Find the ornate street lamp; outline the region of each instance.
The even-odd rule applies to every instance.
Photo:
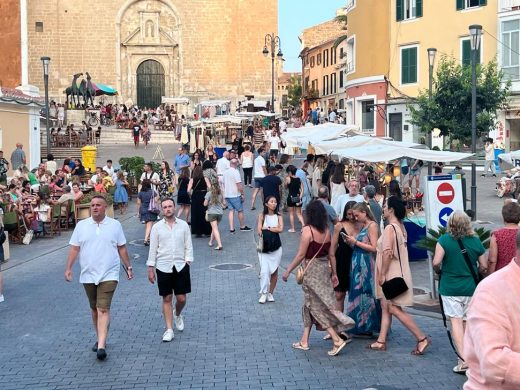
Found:
[[[437,49],[435,48],[428,48],[427,51],[428,55],[429,71],[429,100],[431,105],[432,96],[433,74],[434,65]],[[432,146],[432,129],[430,129],[427,138],[427,145],[431,150]],[[428,175],[432,175],[432,162],[428,162]]]
[[[262,51],[263,55],[267,58],[270,52],[271,53],[272,67],[272,86],[271,107],[271,112],[274,113],[274,65],[275,57],[282,58],[283,54],[281,50],[281,39],[273,33],[265,35],[264,47]],[[275,56],[276,48],[279,48],[276,54]]]
[[[47,154],[51,153],[50,133],[49,124],[49,106],[48,87],[49,73],[50,57],[43,56],[41,59],[43,66],[44,83],[45,95],[46,120],[46,130]]]
[[[477,54],[479,50],[481,39],[482,29],[482,25],[473,25],[469,26],[471,49],[472,86],[471,113],[471,122],[472,146],[471,150],[474,155],[471,166],[471,208],[473,212],[473,220],[476,220],[477,210],[477,198],[476,175],[476,165],[475,161],[476,147],[476,142],[477,138],[476,133],[476,76]]]

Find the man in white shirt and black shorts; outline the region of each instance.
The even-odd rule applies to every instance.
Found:
[[[190,228],[186,222],[175,217],[175,201],[170,198],[166,198],[161,201],[161,206],[164,218],[153,226],[151,232],[149,255],[147,263],[148,269],[148,279],[153,284],[157,278],[159,294],[163,298],[162,307],[166,328],[162,338],[163,342],[170,342],[174,339],[173,322],[179,332],[184,330],[184,320],[181,313],[186,304],[187,293],[191,293],[190,265],[193,261],[193,249]],[[172,306],[173,295],[175,295],[175,313]]]
[[[83,220],[78,223],[69,242],[70,246],[65,273],[65,279],[69,282],[73,280],[72,267],[78,256],[81,270],[79,282],[83,284],[87,295],[92,313],[92,317],[97,336],[97,341],[92,349],[97,355],[97,359],[104,360],[107,356],[105,348],[110,320],[110,310],[111,302],[119,280],[120,262],[122,261],[127,272],[128,279],[133,279],[133,272],[129,259],[125,238],[122,227],[119,221],[106,216],[107,201],[99,195],[92,198],[91,205],[91,217]]]
[[[251,207],[251,211],[256,209],[255,205],[255,201],[258,194],[262,189],[262,179],[266,176],[267,172],[265,157],[265,150],[262,148],[258,148],[258,157],[255,158],[254,163],[254,168],[253,172],[254,176],[254,188],[252,196]]]

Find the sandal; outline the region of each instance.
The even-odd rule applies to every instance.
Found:
[[[300,341],[292,344],[292,348],[300,350],[307,351],[310,349],[309,346],[304,346],[300,343],[302,342]]]
[[[465,375],[467,370],[468,370],[468,366],[464,363],[459,363],[457,366],[453,367],[452,371],[457,374],[464,375]]]
[[[378,340],[375,340],[377,341],[373,343],[368,345],[367,348],[371,350],[378,351],[386,351],[386,342],[382,342]],[[378,347],[374,346],[377,344],[379,344],[382,346]]]
[[[289,229],[288,232],[290,233],[294,233],[297,232],[293,229]]]
[[[332,339],[330,335],[330,334],[327,333],[323,338],[323,340],[330,340]]]
[[[417,356],[423,355],[427,349],[428,349],[431,344],[431,343],[430,339],[426,336],[425,337],[417,342],[416,348],[412,351],[411,352],[412,355]],[[426,346],[425,344],[424,348],[420,349],[419,345],[424,342],[425,340],[426,342]]]
[[[347,345],[347,341],[342,340],[342,343],[338,345],[334,345],[333,349],[327,352],[328,355],[330,356],[334,356],[338,355],[343,348]]]

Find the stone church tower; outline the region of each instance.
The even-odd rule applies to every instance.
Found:
[[[277,32],[278,0],[90,0],[86,1],[66,0],[27,0],[27,70],[29,83],[43,88],[41,56],[51,56],[49,87],[50,97],[60,101],[64,100],[63,90],[71,84],[72,74],[89,72],[93,81],[109,85],[119,91],[118,102],[125,102],[129,99],[140,105],[156,105],[161,96],[188,97],[194,103],[204,99],[229,99],[234,102],[246,95],[253,95],[257,98],[269,98],[271,90],[271,75],[270,60],[262,56],[265,34]]]

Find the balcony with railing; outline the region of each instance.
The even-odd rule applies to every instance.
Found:
[[[503,12],[514,11],[520,10],[520,0],[498,0],[500,1],[500,5],[499,12]]]

